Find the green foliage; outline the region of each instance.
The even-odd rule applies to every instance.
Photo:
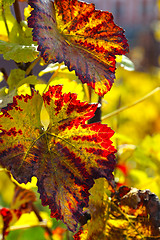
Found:
[[[8,78],[7,82],[9,86],[9,92],[14,91],[12,90],[17,89],[24,84],[31,84],[35,85],[38,81],[36,76],[32,75],[25,78],[25,71],[24,71],[20,69],[13,69],[13,71],[12,69]]]
[[[23,63],[31,62],[35,60],[38,54],[37,49],[36,51],[36,46],[33,45],[33,46],[20,45],[19,43],[13,43],[7,42],[0,40],[0,54],[3,54],[4,59],[6,60],[10,60],[10,59],[14,60],[14,61],[19,63],[20,62],[25,62]]]

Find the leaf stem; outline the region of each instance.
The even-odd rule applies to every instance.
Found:
[[[86,96],[88,104],[89,103],[90,103],[89,91],[87,83],[84,83],[83,85]]]
[[[38,210],[32,202],[32,209],[36,215],[40,223],[44,224],[43,218],[41,217]],[[51,230],[46,224],[42,226],[47,232],[48,233],[51,240],[53,240],[52,235],[53,235]]]
[[[29,66],[26,70],[26,75],[28,76],[29,75],[31,71],[34,67],[39,61],[41,58],[41,56],[40,56],[34,60]]]
[[[5,15],[5,11],[3,7],[3,4],[2,7],[2,16],[6,29],[8,37],[9,37],[9,30],[6,19]]]
[[[18,21],[19,25],[22,20],[21,14],[19,6],[19,4],[18,0],[15,0],[15,2],[13,4],[16,17],[17,23]]]
[[[88,86],[89,96],[89,103],[91,103],[92,95],[92,90],[91,86]]]
[[[158,87],[156,88],[150,92],[140,99],[131,104],[118,109],[102,117],[102,121],[114,116],[125,110],[126,110],[144,101],[155,93],[159,91],[160,91],[160,87]]]
[[[45,228],[46,226],[46,222],[42,221],[44,222],[39,222],[38,224],[32,225],[28,225],[28,224],[20,226],[11,226],[9,227],[9,231],[13,231],[18,230],[27,229],[33,227],[40,227],[38,226],[43,227]]]
[[[100,95],[98,98],[98,103],[101,104],[102,104],[102,97]]]
[[[45,89],[44,89],[43,93],[45,93],[50,83],[55,77],[57,75],[61,65],[62,65],[62,63],[60,64],[59,65],[57,69],[52,75],[47,84]]]

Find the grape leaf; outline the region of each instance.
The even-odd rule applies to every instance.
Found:
[[[36,46],[32,45],[31,46],[21,45],[17,43],[13,43],[7,42],[0,40],[0,54],[3,54],[3,58],[6,60],[10,60],[11,59],[15,61],[16,62],[23,62],[25,63],[34,61],[38,55],[38,52]]]
[[[94,198],[91,199],[90,204],[91,217],[91,221],[89,222],[80,229],[74,237],[75,240],[110,240],[112,239],[117,240],[132,239],[136,240],[141,239],[159,239],[160,235],[160,229],[159,231],[160,223],[160,218],[159,214],[160,210],[160,202],[157,196],[148,190],[144,190],[142,191],[134,188],[130,188],[122,186],[117,193],[113,196],[111,200],[108,197],[104,206],[104,200],[94,201]],[[94,186],[92,191],[95,195],[95,192]]]
[[[34,9],[31,13],[31,15],[28,19],[28,26],[33,28],[33,40],[38,41],[38,50],[40,51],[43,58],[46,62],[64,62],[68,67],[70,71],[75,70],[76,74],[80,79],[82,83],[86,83],[96,90],[94,91],[102,97],[111,87],[115,77],[115,55],[120,55],[125,54],[128,50],[128,46],[127,41],[124,35],[124,30],[116,25],[113,21],[113,17],[111,13],[99,10],[95,10],[94,4],[90,4],[76,0],[54,0],[54,4],[52,0],[43,0],[39,1],[33,0],[29,0],[29,4]]]
[[[13,43],[17,43],[21,45],[30,46],[35,45],[36,47],[36,42],[33,41],[32,32],[32,30],[27,26],[27,22],[25,21],[21,21],[18,25],[17,21],[13,26],[10,32],[9,37],[9,41]]]
[[[26,95],[17,96],[13,98],[13,103],[2,109],[2,115],[0,115],[0,164],[10,170],[13,176],[19,183],[31,181],[31,176],[36,176],[38,180],[37,185],[43,205],[49,205],[51,212],[51,216],[64,221],[73,232],[76,228],[77,224],[79,218],[82,214],[83,207],[88,205],[89,190],[93,185],[96,178],[104,177],[110,182],[113,178],[112,172],[115,166],[115,150],[110,139],[114,132],[106,125],[98,123],[90,124],[84,123],[93,116],[98,104],[89,104],[86,102],[81,102],[76,99],[77,95],[72,93],[62,94],[62,86],[58,85],[50,88],[41,98],[39,92],[33,92],[32,96]],[[50,118],[48,127],[45,131],[40,120],[40,113],[43,101]]]

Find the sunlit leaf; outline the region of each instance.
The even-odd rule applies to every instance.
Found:
[[[28,18],[29,17],[32,10],[32,9],[29,4],[28,6],[24,8],[24,18],[26,22]]]
[[[4,73],[0,72],[0,82],[4,81],[3,80],[3,74]]]
[[[24,63],[28,62],[32,62],[38,55],[37,47],[35,42],[33,40],[32,36],[32,32],[30,28],[28,28],[27,23],[24,21],[23,21],[19,24],[16,22],[14,22],[9,34],[9,41],[11,42],[7,42],[0,40],[0,53],[3,54],[3,58],[6,60],[10,60],[11,59],[15,61],[16,62],[24,62]]]
[[[43,205],[49,205],[51,212],[51,216],[64,221],[73,232],[76,228],[79,217],[82,215],[82,208],[88,204],[89,189],[93,186],[95,178],[105,177],[110,182],[113,178],[112,172],[115,166],[115,158],[114,156],[115,150],[110,139],[114,132],[107,126],[99,123],[91,124],[84,123],[93,116],[98,104],[89,104],[86,102],[81,102],[76,99],[76,94],[69,93],[67,94],[62,94],[62,86],[50,87],[49,91],[44,94],[42,98],[36,91],[31,95],[13,97],[13,103],[8,105],[7,108],[2,109],[2,115],[0,115],[0,143],[0,164],[10,170],[15,179],[21,183],[31,181],[31,176],[36,176],[38,180],[37,185]],[[40,119],[40,114],[43,100],[50,119],[49,126],[45,132]]]
[[[130,138],[131,142],[126,139],[119,139],[119,144],[127,143],[131,143],[135,145],[142,141],[147,133],[150,135],[157,132],[160,132],[159,110],[160,100],[159,95],[159,91],[152,96],[144,101],[128,109],[113,117],[106,120],[107,123],[114,124],[116,128],[116,121],[118,121],[119,126],[118,130],[118,134],[122,134]],[[117,79],[113,87],[111,92],[110,90],[104,97],[105,101],[107,101],[107,105],[103,106],[103,114],[105,115],[112,112],[116,109],[118,104],[120,104],[120,107],[126,106],[131,104],[140,99],[155,88],[160,85],[160,78],[156,75],[145,73],[146,72],[127,71],[122,68],[118,68],[116,72],[117,74],[116,79]]]
[[[38,49],[46,62],[64,62],[68,67],[70,71],[75,70],[76,74],[80,79],[82,83],[86,83],[90,86],[94,88],[96,93],[103,96],[111,87],[115,77],[115,55],[120,55],[125,54],[128,50],[128,46],[127,41],[124,35],[124,30],[116,25],[113,21],[113,17],[111,13],[99,10],[95,10],[94,4],[90,4],[76,0],[55,0],[54,2],[50,0],[41,1],[29,0],[29,4],[35,9],[31,12],[31,15],[28,20],[29,27],[33,28],[33,39],[38,42]]]
[[[22,45],[28,46],[35,45],[36,47],[36,42],[33,41],[32,32],[32,31],[28,26],[26,21],[21,21],[20,24],[17,23],[13,25],[12,29],[9,35],[9,38],[10,42],[15,43]]]
[[[28,184],[23,184],[25,183],[19,184],[12,176],[12,181],[15,183],[17,183],[15,184],[25,189],[28,189],[37,188],[37,184],[36,186],[37,182],[37,178],[36,177],[32,177],[31,182],[26,183]]]
[[[9,208],[1,208],[0,211],[0,229],[2,229],[2,233],[4,237],[5,236],[7,235],[9,231],[9,227],[10,227],[17,222],[20,217],[21,217],[22,213],[28,213],[32,211],[32,209],[31,205],[36,199],[35,194],[30,190],[23,189],[18,186],[15,189],[15,190],[10,210]],[[11,195],[10,196],[11,198]]]

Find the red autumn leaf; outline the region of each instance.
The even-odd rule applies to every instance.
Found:
[[[90,124],[84,123],[93,116],[98,104],[90,104],[77,100],[77,95],[72,93],[62,94],[62,86],[50,87],[49,91],[44,94],[43,98],[35,91],[31,96],[17,96],[13,98],[13,103],[2,109],[2,115],[0,115],[0,164],[10,170],[14,178],[21,183],[31,181],[32,176],[36,176],[38,180],[38,189],[43,205],[49,205],[51,212],[51,216],[64,221],[71,230],[75,231],[79,217],[82,215],[83,207],[88,205],[88,191],[93,185],[96,178],[104,177],[109,181],[113,179],[112,173],[115,166],[115,150],[110,139],[114,132],[106,125],[98,123]],[[50,117],[50,122],[46,131],[41,124],[40,117],[41,108],[43,100]]]
[[[115,55],[122,55],[129,51],[127,41],[124,35],[124,30],[116,25],[113,21],[113,17],[112,14],[106,11],[95,10],[94,4],[90,4],[76,0],[55,0],[54,2],[51,0],[43,0],[39,1],[35,0],[29,0],[29,3],[34,10],[31,13],[31,15],[28,20],[29,27],[33,28],[33,39],[38,42],[38,50],[40,51],[43,58],[46,62],[64,62],[68,67],[70,71],[75,70],[76,74],[80,79],[82,83],[86,83],[93,88],[94,88],[96,93],[102,96],[111,88],[115,77]]]

